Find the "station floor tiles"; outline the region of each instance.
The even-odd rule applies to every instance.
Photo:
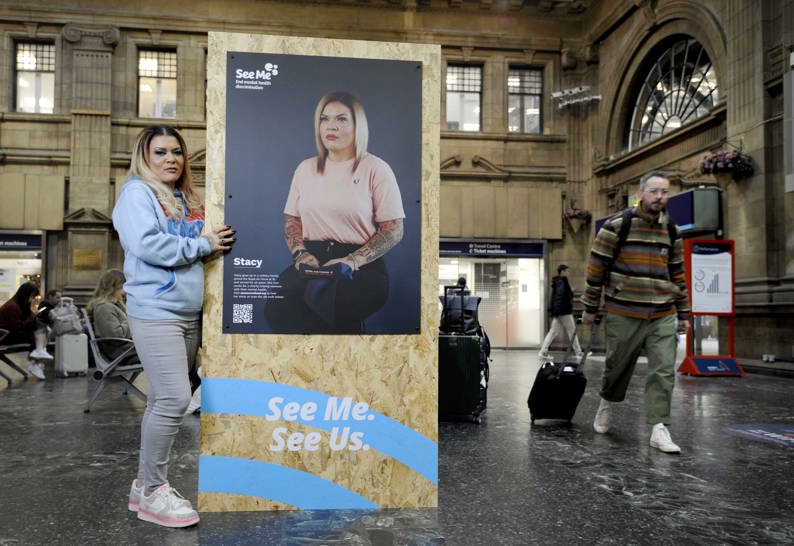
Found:
[[[525,400],[539,364],[534,351],[494,351],[487,408],[482,423],[439,422],[439,508],[369,511],[298,511],[227,513],[202,513],[198,527],[173,530],[138,521],[126,508],[126,496],[137,465],[138,427],[144,404],[112,386],[102,394],[88,415],[81,410],[93,381],[90,377],[54,379],[50,367],[46,382],[32,380],[0,392],[0,545],[339,545],[408,546],[417,545],[492,546],[598,544],[644,545],[719,544],[793,544],[794,540],[794,384],[793,378],[753,373],[740,377],[697,377],[677,375],[670,432],[683,451],[680,455],[663,454],[649,447],[649,428],[643,417],[644,366],[639,364],[626,400],[616,408],[612,430],[604,436],[593,432],[592,425],[603,358],[592,356],[587,365],[588,387],[571,424],[530,422]],[[188,415],[174,446],[169,476],[172,484],[195,503],[200,418]]]

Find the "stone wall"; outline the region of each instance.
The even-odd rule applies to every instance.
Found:
[[[574,277],[583,273],[581,262],[588,244],[587,227],[574,236],[559,219],[562,207],[571,201],[599,216],[624,206],[642,172],[652,168],[668,168],[676,191],[717,181],[697,171],[697,162],[706,152],[725,146],[739,147],[754,158],[757,169],[752,178],[725,185],[725,236],[736,240],[738,285],[743,295],[738,310],[774,302],[790,314],[794,253],[794,193],[783,191],[782,77],[789,72],[788,52],[794,38],[794,0],[619,1],[613,2],[501,2],[429,0],[317,1],[308,2],[212,0],[158,4],[143,2],[114,4],[93,0],[65,4],[36,0],[20,7],[0,6],[0,69],[12,83],[14,40],[52,40],[58,50],[54,115],[14,113],[13,83],[0,90],[0,176],[13,191],[25,192],[22,175],[40,175],[62,180],[63,198],[56,192],[48,206],[61,210],[65,229],[51,232],[59,251],[48,253],[48,282],[75,294],[89,292],[102,270],[73,271],[68,256],[84,242],[70,238],[72,228],[90,217],[91,229],[111,230],[106,221],[124,176],[134,136],[151,120],[137,119],[137,52],[139,47],[174,49],[179,63],[177,128],[186,136],[198,181],[203,182],[203,155],[206,145],[206,53],[208,33],[213,30],[441,45],[442,73],[447,62],[477,63],[483,67],[482,132],[464,133],[444,131],[444,91],[440,85],[440,174],[442,190],[441,232],[454,236],[545,240],[548,263],[571,262]],[[656,43],[677,33],[693,36],[706,48],[718,74],[722,101],[709,115],[640,149],[628,151],[625,142],[632,87]],[[544,74],[543,130],[539,136],[507,133],[505,75],[510,66],[541,68]],[[601,99],[584,106],[559,108],[550,93],[587,84]],[[2,229],[24,229],[15,206],[3,203]],[[120,265],[116,239],[109,233],[100,267]],[[739,353],[760,353],[750,336],[736,347]],[[52,218],[52,212],[28,211],[26,218]]]

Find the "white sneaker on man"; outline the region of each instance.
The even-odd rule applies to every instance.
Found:
[[[602,398],[598,407],[593,424],[593,428],[597,433],[604,434],[608,432],[611,424],[612,407],[610,402]]]
[[[666,453],[680,453],[680,447],[673,442],[666,426],[662,423],[659,423],[653,426],[650,442],[650,446]]]
[[[41,380],[45,380],[46,378],[43,365],[39,362],[32,362],[28,367],[28,372],[34,376]]]
[[[199,523],[199,515],[193,508],[191,503],[166,483],[162,485],[149,495],[141,494],[138,509],[138,519],[168,527],[187,527]]]
[[[30,358],[38,360],[52,360],[55,358],[44,349],[36,349],[30,352]]]

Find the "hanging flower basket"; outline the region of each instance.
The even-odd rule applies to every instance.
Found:
[[[582,225],[590,221],[593,215],[588,210],[579,208],[572,203],[570,207],[565,208],[563,212],[563,216],[568,222],[574,233],[578,232]]]
[[[752,157],[739,151],[730,151],[720,150],[707,155],[699,161],[699,169],[702,174],[714,174],[712,175],[726,174],[731,176],[735,180],[737,180],[754,175],[754,167]]]

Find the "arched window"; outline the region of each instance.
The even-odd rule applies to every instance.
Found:
[[[633,149],[674,130],[708,113],[718,102],[718,94],[717,77],[708,54],[697,41],[687,36],[678,36],[651,56],[649,68],[644,74],[644,80],[638,83],[634,96],[634,109],[628,129],[628,148]]]

